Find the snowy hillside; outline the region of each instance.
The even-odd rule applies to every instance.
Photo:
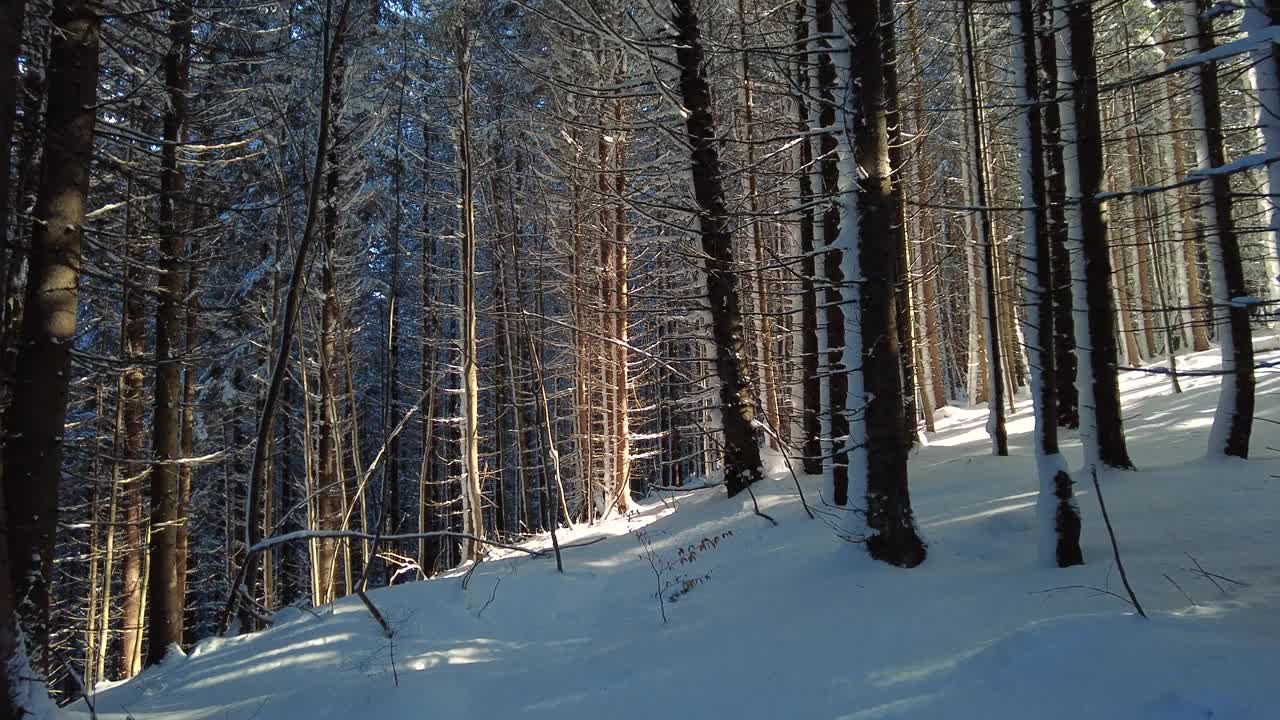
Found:
[[[211,641],[122,685],[100,687],[94,697],[98,718],[272,720],[343,718],[1031,718],[1263,720],[1280,717],[1280,479],[1280,425],[1256,423],[1253,461],[1202,462],[1217,384],[1213,377],[1186,378],[1184,395],[1168,396],[1165,378],[1132,373],[1122,379],[1129,444],[1139,472],[1110,474],[1101,479],[1129,576],[1151,619],[1144,621],[1122,600],[1089,587],[1123,594],[1090,480],[1078,477],[1086,566],[1060,571],[1037,567],[1034,504],[1035,479],[1028,437],[1032,421],[1024,402],[1010,422],[1011,458],[989,457],[981,410],[952,411],[911,462],[912,501],[931,552],[923,567],[904,571],[868,560],[861,547],[840,540],[827,522],[807,519],[789,474],[756,486],[759,505],[779,526],[752,514],[750,497],[726,501],[720,488],[650,498],[635,516],[561,534],[561,543],[602,542],[564,550],[565,574],[556,574],[554,560],[507,554],[481,564],[464,587],[462,573],[369,594],[395,630],[389,642],[355,596],[318,611],[285,609],[272,629],[255,635]],[[1258,416],[1279,419],[1280,375],[1260,371]],[[658,582],[636,534],[645,532],[664,572],[666,624],[654,594]],[[801,478],[808,498],[824,514],[818,478]],[[1215,352],[1180,361],[1182,370],[1211,367]],[[83,702],[71,708],[73,718],[90,716]],[[1077,463],[1080,449],[1071,440],[1065,451]]]

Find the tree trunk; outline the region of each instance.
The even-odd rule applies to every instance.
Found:
[[[768,273],[766,269],[773,260],[766,254],[757,169],[754,106],[754,97],[751,76],[751,54],[749,49],[747,12],[744,0],[737,0],[738,27],[742,49],[740,57],[740,69],[742,76],[742,126],[740,131],[745,142],[747,155],[746,176],[754,268],[753,274],[757,327],[756,340],[760,382],[758,392],[762,395],[765,424],[771,429],[768,440],[770,446],[776,448],[782,430],[779,392],[774,354],[773,317],[769,308]]]
[[[672,22],[678,38],[676,60],[681,72],[680,87],[684,104],[686,132],[690,144],[694,196],[698,207],[702,250],[705,254],[705,275],[716,355],[715,370],[725,442],[725,483],[728,495],[732,497],[762,477],[760,451],[753,426],[755,400],[745,362],[744,332],[737,288],[737,275],[733,266],[733,239],[729,231],[710,90],[706,74],[699,19],[693,9],[693,0],[672,0]]]
[[[896,323],[900,349],[904,427],[909,447],[915,444],[918,426],[916,350],[913,311],[911,255],[906,232],[906,218],[903,187],[904,169],[902,154],[902,117],[900,110],[897,65],[895,0],[877,0],[880,4],[880,34],[888,149],[891,172],[889,178],[897,214],[890,223],[898,281],[894,288]]]
[[[997,302],[997,274],[991,214],[987,206],[986,163],[975,55],[970,0],[964,0],[964,18],[963,31],[966,61],[965,66],[969,102],[970,158],[974,196],[978,210],[978,226],[979,244],[982,250],[983,282],[982,314],[984,318],[988,375],[987,384],[989,393],[987,431],[991,439],[993,455],[1008,456],[1004,405],[1005,393],[1003,359],[999,310]]]
[[[1058,102],[1048,102],[1043,106],[1042,125],[1046,181],[1046,231],[1050,236],[1053,303],[1055,311],[1051,351],[1054,355],[1055,383],[1057,394],[1056,416],[1059,427],[1073,429],[1078,427],[1080,418],[1076,382],[1077,369],[1072,298],[1071,267],[1067,234],[1065,166],[1061,138],[1061,122]],[[1058,96],[1057,55],[1052,14],[1038,10],[1039,32],[1038,52],[1040,61],[1038,73],[1044,85],[1043,98],[1053,98]],[[1046,338],[1041,335],[1042,348],[1046,348]]]
[[[1214,171],[1225,165],[1223,127],[1216,62],[1197,64],[1193,72],[1198,81],[1191,93],[1192,123],[1197,135],[1196,150],[1198,171],[1209,176],[1198,185],[1203,198],[1199,208],[1203,219],[1213,295],[1213,311],[1221,353],[1222,376],[1217,408],[1210,433],[1208,452],[1210,456],[1226,455],[1247,459],[1255,404],[1254,355],[1248,304],[1239,300],[1248,297],[1238,239],[1232,219],[1232,203],[1229,175]],[[1214,47],[1211,20],[1205,19],[1208,6],[1201,0],[1183,0],[1183,12],[1187,50],[1191,53],[1209,53]]]
[[[905,281],[897,260],[899,248],[890,226],[901,216],[891,185],[881,25],[881,5],[860,0],[846,0],[845,10],[851,23],[846,89],[845,128],[853,127],[851,146],[848,132],[843,135],[840,145],[843,232],[836,244],[842,252],[845,278],[862,278],[860,285],[843,290],[848,306],[856,309],[857,331],[848,333],[843,351],[846,368],[861,367],[851,374],[848,411],[860,410],[850,440],[863,439],[865,444],[864,460],[852,464],[849,478],[865,483],[867,546],[872,558],[903,567],[915,567],[926,559],[926,547],[916,532],[907,482],[908,439],[905,434],[902,369],[894,303],[894,287]],[[867,175],[860,180],[856,171],[859,166]]]
[[[177,460],[181,457],[182,391],[182,345],[186,253],[184,192],[186,179],[178,161],[178,148],[184,141],[189,80],[188,67],[191,44],[191,6],[189,0],[179,0],[169,11],[169,48],[164,61],[168,102],[164,118],[159,220],[160,226],[160,290],[156,314],[156,374],[153,419],[153,453],[155,461],[151,469],[150,573],[147,582],[149,615],[147,665],[159,663],[172,645],[182,645],[183,609],[182,585],[178,576],[179,527],[186,520],[182,516]]]
[[[1107,230],[1101,201],[1096,198],[1102,187],[1104,172],[1092,6],[1087,0],[1073,0],[1053,7],[1057,41],[1057,66],[1061,100],[1060,105],[1062,137],[1065,149],[1068,240],[1070,246],[1079,379],[1077,383],[1081,421],[1080,433],[1085,450],[1085,467],[1101,464],[1116,468],[1132,469],[1125,442],[1118,385],[1116,318],[1111,286],[1112,272],[1107,242]]]
[[[1280,154],[1280,51],[1273,41],[1260,40],[1251,57],[1255,71],[1255,89],[1258,99],[1257,123],[1266,155],[1272,158]],[[1266,166],[1265,203],[1267,228],[1266,239],[1267,287],[1268,299],[1280,299],[1280,227],[1280,203],[1276,200],[1280,192],[1280,163],[1272,162]],[[1246,0],[1242,28],[1249,36],[1266,32],[1280,20],[1280,2],[1276,0]],[[1272,314],[1280,311],[1273,307]]]
[[[17,70],[16,63],[21,44],[26,11],[26,0],[11,0],[0,6],[0,170],[0,229],[0,252],[5,260],[0,266],[0,278],[8,277],[8,264],[17,261],[17,252],[11,250],[9,241],[11,236],[9,214],[11,152],[15,118],[17,91]],[[0,295],[0,302],[7,300],[7,292]]]
[[[53,664],[49,646],[49,619],[60,475],[72,345],[75,337],[83,229],[95,122],[100,20],[92,3],[79,0],[56,0],[52,10],[53,33],[48,76],[49,90],[44,139],[45,167],[38,194],[29,255],[26,298],[13,393],[4,426],[8,437],[22,440],[4,444],[4,474],[11,596],[17,600],[19,626],[27,641],[36,670],[47,677]],[[0,627],[10,627],[6,618]]]
[[[811,88],[816,89],[818,98],[817,127],[818,158],[814,166],[824,202],[821,223],[818,229],[820,250],[817,259],[820,316],[818,349],[820,358],[821,405],[824,409],[822,432],[828,449],[824,460],[834,503],[843,506],[849,502],[849,436],[850,418],[846,411],[850,368],[843,364],[846,335],[845,308],[841,291],[844,280],[841,264],[841,253],[833,249],[841,230],[841,216],[837,205],[840,172],[837,155],[837,134],[833,130],[836,120],[836,86],[837,72],[830,37],[835,30],[833,0],[816,0],[810,38]]]
[[[460,301],[462,332],[462,387],[463,518],[463,532],[482,536],[484,532],[479,458],[478,417],[478,396],[475,269],[476,253],[476,234],[474,214],[473,161],[471,156],[470,97],[472,38],[468,29],[458,29],[455,50],[457,54],[461,100],[458,140],[461,203],[460,256],[462,271],[462,292]],[[478,543],[465,539],[463,546],[463,560],[480,560],[483,548]]]
[[[1055,357],[1051,347],[1041,340],[1053,341],[1055,317],[1051,244],[1045,208],[1045,178],[1040,96],[1038,91],[1039,71],[1032,0],[1015,0],[1011,9],[1015,81],[1020,97],[1018,139],[1021,167],[1020,185],[1022,190],[1024,295],[1028,319],[1024,329],[1035,421],[1035,450],[1039,488],[1037,507],[1040,540],[1039,551],[1042,565],[1065,567],[1084,563],[1079,543],[1081,522],[1066,461],[1059,452]]]
[[[821,385],[819,377],[817,302],[815,292],[815,231],[812,178],[813,146],[807,137],[796,143],[795,181],[798,201],[801,207],[797,230],[800,260],[800,277],[798,281],[800,320],[796,324],[798,337],[794,343],[800,354],[796,361],[798,375],[795,399],[800,405],[795,414],[798,419],[796,437],[802,456],[802,467],[806,474],[822,473],[821,444]],[[796,3],[795,42],[795,79],[797,90],[793,99],[796,110],[797,132],[807,136],[810,128],[810,74],[805,65],[809,31],[805,0]]]

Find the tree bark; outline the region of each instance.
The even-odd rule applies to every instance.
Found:
[[[881,4],[847,0],[845,10],[851,24],[846,115],[846,127],[852,126],[852,148],[847,138],[841,141],[842,189],[856,191],[843,197],[845,229],[838,244],[843,252],[846,278],[863,280],[855,287],[858,330],[847,338],[844,353],[846,366],[853,367],[860,357],[860,371],[855,371],[849,394],[850,404],[861,403],[861,416],[856,422],[865,441],[865,486],[867,546],[872,558],[903,567],[915,567],[926,559],[926,547],[916,532],[907,482],[908,439],[905,432],[902,369],[894,303],[894,288],[904,281],[897,258],[899,250],[891,225],[901,216],[891,185],[881,25]],[[851,170],[860,166],[867,176],[860,180]]]
[[[710,90],[704,65],[704,55],[699,19],[693,8],[693,0],[672,0],[672,21],[678,40],[676,60],[681,72],[680,86],[685,112],[686,133],[690,146],[694,196],[698,207],[706,283],[716,355],[715,363],[725,444],[725,483],[729,498],[734,496],[762,477],[760,451],[753,425],[755,400],[745,363],[744,330],[733,263],[733,239],[729,231]]]
[[[44,172],[40,183],[29,252],[28,281],[12,401],[4,424],[8,437],[22,440],[4,444],[4,469],[10,580],[20,628],[27,638],[36,670],[47,676],[53,663],[49,648],[49,620],[59,485],[72,344],[75,337],[85,205],[93,151],[101,22],[93,3],[82,0],[59,0],[53,4],[51,21],[57,31],[52,34],[48,82],[49,89],[44,138]]]
[[[1005,394],[1003,356],[1001,345],[1001,327],[997,297],[997,279],[994,237],[988,205],[984,144],[984,134],[982,128],[970,0],[964,0],[962,11],[966,61],[965,65],[969,104],[970,154],[975,201],[978,207],[978,232],[982,255],[983,289],[982,307],[985,331],[989,391],[987,431],[991,439],[993,455],[1008,456],[1008,448],[1004,404]]]
[[[1050,236],[1053,303],[1055,310],[1052,343],[1041,336],[1042,349],[1053,353],[1056,376],[1057,401],[1056,416],[1059,427],[1073,429],[1079,426],[1079,409],[1076,382],[1077,369],[1072,298],[1071,267],[1067,234],[1065,169],[1061,133],[1061,122],[1058,102],[1047,102],[1043,108],[1042,123],[1046,196],[1046,231]],[[1039,60],[1038,76],[1043,83],[1043,98],[1053,98],[1058,96],[1057,55],[1051,12],[1037,11]]]
[[[1020,95],[1018,138],[1021,161],[1020,185],[1022,190],[1024,294],[1028,320],[1024,330],[1034,408],[1037,474],[1039,478],[1038,512],[1041,560],[1044,565],[1067,567],[1084,563],[1079,543],[1081,521],[1065,459],[1059,453],[1055,356],[1052,349],[1055,322],[1053,264],[1050,235],[1047,228],[1046,191],[1041,113],[1044,106],[1040,103],[1038,58],[1032,0],[1014,0],[1011,9],[1013,41],[1015,45],[1015,83]]]
[[[1211,429],[1208,452],[1210,456],[1226,455],[1247,459],[1255,404],[1254,354],[1248,304],[1237,300],[1248,297],[1238,238],[1232,218],[1232,200],[1229,175],[1211,171],[1198,187],[1204,198],[1200,204],[1213,289],[1213,312],[1221,354],[1222,375],[1217,409]],[[1192,120],[1197,135],[1196,152],[1198,169],[1202,174],[1225,166],[1223,123],[1216,62],[1197,64],[1193,72],[1198,82],[1191,95]],[[1212,21],[1205,18],[1208,6],[1203,0],[1183,0],[1183,11],[1187,50],[1193,53],[1207,53],[1214,49]]]
[[[471,100],[472,38],[468,29],[458,29],[455,46],[460,84],[460,124],[457,135],[461,207],[460,257],[462,270],[462,292],[460,301],[462,332],[462,387],[463,519],[463,532],[483,536],[484,530],[479,460],[477,347],[475,270],[476,258],[476,231],[474,214],[473,161],[471,155]],[[463,544],[463,560],[479,560],[484,553],[481,544],[466,539]]]
[[[796,323],[798,334],[795,344],[799,354],[796,363],[799,376],[795,401],[799,401],[797,437],[802,456],[802,466],[806,474],[822,473],[821,444],[821,390],[819,378],[818,337],[818,316],[815,285],[815,232],[814,209],[810,207],[814,197],[812,181],[813,145],[805,136],[796,144],[797,164],[795,171],[798,201],[801,207],[797,230],[800,260],[799,296],[800,320]],[[797,132],[806,136],[810,129],[810,73],[805,66],[809,29],[807,14],[807,0],[799,0],[796,4],[795,39],[795,79],[797,91],[793,99],[796,109]]]
[[[147,666],[160,662],[171,647],[182,643],[183,609],[182,585],[178,576],[179,529],[185,519],[181,515],[178,461],[181,455],[183,314],[186,270],[185,205],[185,175],[178,162],[178,148],[184,141],[189,76],[188,72],[191,43],[191,5],[189,0],[178,0],[169,11],[169,48],[164,60],[168,103],[163,123],[162,165],[160,183],[160,291],[156,314],[156,373],[153,418],[153,453],[155,461],[151,469],[150,569],[147,583],[149,616]]]
[[[1077,384],[1086,467],[1100,463],[1115,468],[1132,469],[1125,442],[1118,385],[1116,316],[1112,292],[1112,271],[1107,242],[1107,230],[1102,204],[1097,198],[1102,187],[1104,174],[1092,3],[1082,0],[1072,0],[1054,7],[1059,85],[1064,87],[1060,104],[1066,173],[1066,196],[1068,204],[1068,236],[1070,244],[1078,361],[1081,376]]]

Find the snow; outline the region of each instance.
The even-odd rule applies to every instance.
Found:
[[[721,488],[665,493],[640,503],[637,514],[559,534],[562,545],[604,537],[594,545],[565,549],[565,575],[549,559],[502,553],[480,565],[464,590],[461,574],[369,593],[396,632],[389,642],[355,597],[315,610],[281,609],[273,628],[255,635],[206,641],[125,683],[99,686],[94,701],[103,720],[294,720],[423,718],[799,718],[1190,720],[1271,720],[1280,701],[1274,668],[1280,667],[1280,529],[1277,484],[1280,425],[1256,425],[1253,460],[1201,458],[1217,394],[1215,375],[1186,376],[1183,395],[1170,396],[1159,373],[1129,372],[1121,376],[1130,450],[1138,472],[1106,472],[1101,479],[1127,571],[1152,620],[1142,621],[1120,599],[1075,585],[1121,591],[1092,485],[1078,486],[1086,565],[1058,571],[1038,563],[1032,421],[1025,399],[1009,420],[1010,458],[989,455],[982,408],[937,413],[939,429],[911,459],[912,493],[918,521],[931,542],[928,562],[908,571],[871,561],[861,547],[841,541],[827,523],[807,519],[788,473],[753,485],[762,510],[778,520],[778,528],[752,514],[750,498],[725,499]],[[656,579],[633,534],[643,527],[661,558],[676,563],[666,578],[711,576],[666,605],[666,625],[653,594]],[[1216,368],[1218,353],[1180,356],[1179,368],[1202,373]],[[1280,393],[1280,373],[1260,373],[1259,397]],[[820,477],[800,477],[818,512],[841,514],[816,500]],[[1063,454],[1075,468],[1083,459],[1078,438],[1066,434]],[[682,567],[678,550],[721,538]],[[65,712],[75,720],[90,718],[82,702]],[[1221,590],[1195,566],[1217,574]]]

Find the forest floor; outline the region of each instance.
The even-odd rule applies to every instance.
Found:
[[[126,683],[100,686],[93,698],[99,718],[259,720],[385,718],[780,718],[1259,719],[1280,715],[1280,423],[1256,421],[1251,461],[1202,460],[1216,400],[1215,377],[1184,378],[1184,394],[1171,396],[1165,376],[1130,372],[1122,381],[1133,472],[1107,472],[1101,481],[1128,575],[1150,619],[1138,618],[1126,601],[1090,587],[1124,595],[1091,480],[1077,477],[1086,565],[1061,571],[1037,565],[1030,412],[1024,399],[1009,425],[1011,458],[990,457],[982,410],[950,410],[910,463],[913,503],[930,551],[925,565],[908,571],[875,563],[821,520],[808,520],[789,473],[756,485],[756,497],[778,527],[753,514],[749,496],[726,500],[718,488],[645,501],[633,516],[559,534],[562,544],[606,537],[602,542],[564,550],[565,573],[556,574],[554,560],[506,554],[481,564],[464,588],[462,573],[369,593],[395,632],[388,641],[355,596],[314,612],[285,608],[265,633],[207,641]],[[1280,421],[1280,370],[1259,372],[1258,416]],[[636,535],[644,530],[669,586],[665,625],[654,593],[658,582]],[[1180,359],[1180,370],[1213,368],[1217,356],[1207,353]],[[800,478],[809,500],[823,511],[818,478]],[[680,551],[710,539],[691,562],[680,563]],[[1079,464],[1079,445],[1066,437],[1065,453]],[[90,715],[83,701],[68,709],[76,719]]]

